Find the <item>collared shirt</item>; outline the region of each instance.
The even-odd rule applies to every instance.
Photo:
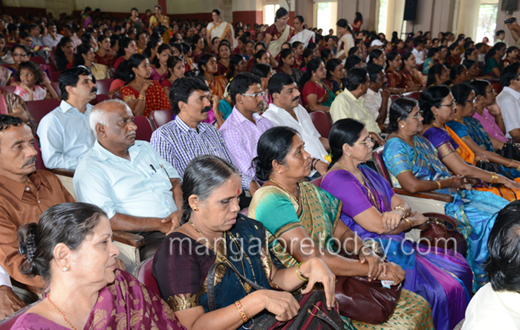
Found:
[[[20,272],[20,267],[24,260],[24,256],[19,253],[19,247],[17,233],[18,228],[26,224],[33,222],[38,222],[42,213],[50,207],[61,203],[70,202],[75,202],[74,199],[53,173],[46,171],[38,170],[29,176],[30,181],[26,184],[14,181],[4,176],[0,175],[0,264],[7,272],[11,277],[20,282],[33,286],[43,288],[44,284],[40,277],[31,278],[27,277]]]
[[[520,128],[520,111],[517,110],[520,109],[520,93],[507,86],[503,88],[502,92],[497,96],[496,101],[501,110],[506,130],[506,136],[511,139],[511,135],[509,133],[511,130]]]
[[[204,155],[213,155],[224,159],[232,163],[232,161],[220,132],[212,125],[200,122],[195,129],[190,127],[177,115],[175,119],[155,130],[151,138],[150,142],[157,151],[163,158],[177,169],[182,177],[190,161],[196,157]],[[254,178],[242,173],[242,187],[249,191],[250,183]]]
[[[273,103],[271,103],[266,111],[262,116],[266,118],[275,126],[288,126],[298,131],[302,138],[305,144],[305,150],[313,157],[325,161],[324,157],[328,154],[320,140],[321,136],[315,127],[310,116],[305,108],[299,104],[296,108],[293,109],[298,120],[294,119],[289,112],[284,109],[277,106]]]
[[[364,98],[361,97],[357,98],[346,88],[342,93],[337,96],[331,105],[330,112],[333,122],[346,118],[352,118],[363,122],[366,126],[368,132],[377,133],[377,134],[382,133],[374,118],[367,110],[364,103]]]
[[[241,112],[235,107],[220,129],[222,135],[234,165],[242,172],[253,178],[255,177],[255,170],[252,166],[251,162],[257,155],[257,144],[260,137],[263,133],[274,125],[269,120],[258,114],[253,115],[256,124],[245,118]]]
[[[382,102],[381,91],[375,92],[369,88],[366,94],[362,96],[365,102],[364,105],[368,112],[373,116],[376,121],[379,116],[379,112]],[[384,123],[387,124],[389,123],[389,111],[391,103],[390,97],[387,104],[387,116]]]
[[[45,166],[50,169],[59,168],[72,170],[76,168],[81,160],[92,147],[95,140],[94,132],[90,129],[89,118],[93,106],[89,104],[86,105],[86,109],[84,114],[65,101],[61,101],[60,106],[49,113],[39,122],[37,133],[40,139],[42,156]]]
[[[40,47],[44,46],[44,44],[42,38],[39,36],[36,37],[32,36],[31,35],[33,42],[33,43],[35,46],[39,46]]]
[[[12,286],[9,274],[6,272],[4,268],[0,266],[0,287],[2,286],[6,286],[12,288]]]
[[[63,36],[60,34],[56,34],[56,40],[52,38],[52,37],[49,33],[42,38],[42,40],[44,45],[52,49],[54,46],[55,48]]]
[[[412,54],[415,56],[416,60],[416,64],[419,65],[423,63],[424,63],[424,56],[425,52],[424,49],[420,51],[418,51],[414,48],[412,51]]]
[[[504,291],[494,291],[490,283],[488,283],[480,289],[471,300],[466,310],[465,321],[461,330],[513,329],[520,329],[520,295],[518,292]]]
[[[140,217],[153,217],[164,218],[177,210],[172,191],[171,179],[179,178],[178,172],[167,162],[162,159],[147,141],[135,141],[134,145],[129,148],[130,160],[117,156],[103,147],[97,140],[93,147],[79,164],[74,175],[73,182],[75,193],[79,201],[97,205],[107,213],[109,219],[117,213]]]

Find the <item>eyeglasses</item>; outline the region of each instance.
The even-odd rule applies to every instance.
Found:
[[[453,102],[449,104],[441,104],[440,107],[444,106],[452,108],[454,107],[455,102]]]
[[[258,93],[248,94],[244,93],[241,95],[246,96],[252,96],[253,98],[257,98],[258,96],[265,97],[266,93],[264,92],[256,92]]]
[[[368,137],[363,140],[364,141],[359,142],[355,142],[355,144],[364,144],[366,145],[370,143],[373,143],[373,138],[372,140],[371,136],[366,136]]]
[[[28,55],[24,54],[14,53],[11,55],[14,57],[25,57]]]
[[[413,116],[409,116],[409,118],[414,119],[418,119],[423,116],[423,111],[421,110],[422,111],[418,111],[417,115]]]

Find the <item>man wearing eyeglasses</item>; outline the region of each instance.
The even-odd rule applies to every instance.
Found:
[[[258,114],[266,105],[265,99],[266,95],[261,88],[261,79],[254,75],[249,73],[241,73],[234,77],[230,85],[230,96],[235,106],[232,112],[222,126],[220,130],[234,165],[243,173],[252,178],[255,178],[255,170],[251,165],[252,160],[257,156],[257,144],[260,137],[263,133],[274,125],[268,119]],[[257,188],[257,181],[251,181],[250,190],[254,192]]]
[[[520,142],[520,113],[518,109],[520,108],[520,63],[516,62],[507,66],[501,71],[500,82],[504,87],[501,93],[497,96],[496,101],[501,111],[506,131],[506,137],[513,138],[516,142]]]

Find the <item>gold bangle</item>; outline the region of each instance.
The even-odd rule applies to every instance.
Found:
[[[395,210],[398,210],[399,209],[403,211],[403,215],[404,214],[402,218],[403,218],[407,216],[407,210],[402,206],[397,206],[393,209]]]
[[[514,159],[511,159],[511,163],[507,166],[508,168],[512,166],[514,162]]]
[[[303,276],[303,274],[301,274],[300,269],[300,265],[303,263],[301,262],[297,265],[296,270],[296,274],[299,279],[304,282],[305,282],[309,281],[308,277],[306,280]]]
[[[235,305],[241,317],[243,322],[247,324],[248,318],[243,307],[240,302],[240,300],[239,300],[235,302]]]
[[[497,183],[499,178],[498,174],[497,174],[493,172],[491,174],[492,177],[491,182],[492,184]]]
[[[403,218],[403,220],[404,220],[408,223],[409,227],[410,230],[413,226],[410,220],[406,218]]]
[[[142,100],[145,101],[145,96],[140,94],[138,97],[138,100]]]
[[[436,180],[437,181],[433,181],[437,183],[438,187],[438,189],[442,189],[440,181]]]

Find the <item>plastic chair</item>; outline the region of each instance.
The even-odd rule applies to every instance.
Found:
[[[154,130],[151,121],[147,118],[143,116],[135,116],[134,118],[134,122],[137,126],[136,136],[136,140],[139,140],[150,141],[152,134]]]
[[[9,92],[14,93],[14,92],[16,88],[16,86],[4,86],[0,87],[3,90]]]
[[[160,292],[156,281],[152,274],[153,266],[153,257],[144,261],[138,266],[134,272],[134,276],[142,283],[151,289],[155,292],[160,295]]]
[[[419,97],[421,94],[421,92],[417,91],[415,91],[413,92],[404,93],[403,96],[404,97],[410,98],[414,99],[418,101]]]
[[[328,138],[330,131],[332,126],[328,117],[324,112],[318,111],[316,111],[309,114],[314,125],[320,134],[323,138]]]
[[[110,86],[112,82],[114,79],[105,79],[101,80],[97,80],[96,82],[96,86],[98,89],[97,94],[103,94],[108,95],[110,88]]]
[[[171,109],[167,109],[163,110],[160,110],[152,111],[150,115],[150,119],[151,119],[156,129],[165,124],[171,121],[174,117],[174,115]]]
[[[61,98],[61,91],[59,86],[59,82],[51,82],[51,85],[56,92],[59,98]]]
[[[57,99],[44,99],[46,100],[32,101],[27,101],[26,103],[29,111],[37,123],[39,123],[43,117],[56,108],[61,104],[61,100]]]

